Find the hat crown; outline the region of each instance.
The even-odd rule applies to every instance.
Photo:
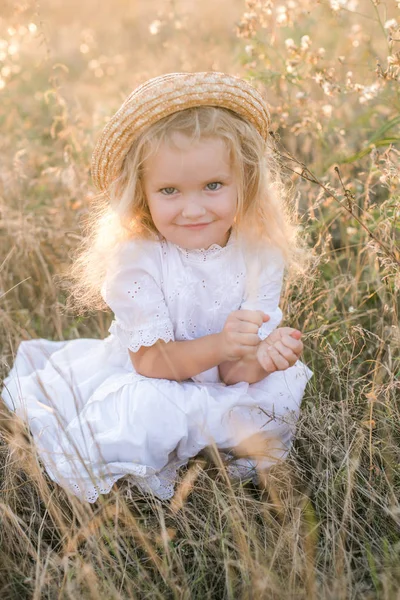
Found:
[[[171,73],[152,78],[135,88],[107,124],[96,145],[92,157],[92,178],[99,191],[105,191],[112,182],[118,177],[125,157],[134,141],[146,128],[165,117],[188,108],[200,106],[214,106],[227,108],[235,112],[254,125],[261,136],[267,140],[270,123],[270,116],[267,106],[260,93],[250,84],[241,78],[224,73],[211,71],[190,73],[183,72]]]

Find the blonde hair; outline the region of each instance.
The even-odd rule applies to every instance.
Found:
[[[301,273],[305,272],[311,254],[299,239],[294,217],[294,209],[290,208],[287,191],[281,179],[280,168],[274,156],[271,141],[266,142],[252,125],[231,110],[219,107],[203,106],[183,110],[162,119],[151,126],[134,142],[126,156],[118,179],[113,182],[108,191],[95,197],[88,215],[83,241],[69,270],[61,279],[69,282],[65,285],[69,294],[68,302],[81,314],[87,309],[97,310],[106,308],[100,292],[106,273],[108,260],[119,243],[125,240],[137,238],[156,239],[158,232],[153,222],[143,188],[143,167],[146,159],[153,155],[164,141],[171,142],[171,133],[179,132],[189,136],[194,143],[205,138],[222,138],[227,145],[237,180],[238,197],[237,212],[233,226],[250,256],[259,255],[263,247],[270,246],[280,249],[287,267]]]

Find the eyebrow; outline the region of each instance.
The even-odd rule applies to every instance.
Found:
[[[231,178],[231,176],[227,174],[220,173],[210,178],[209,178],[203,182],[202,183],[203,185],[207,183],[214,182],[221,180],[229,181]],[[154,186],[160,188],[171,187],[175,187],[172,185],[172,181],[164,182],[160,181],[162,182],[155,182]]]

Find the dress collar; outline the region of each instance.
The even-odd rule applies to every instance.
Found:
[[[170,244],[173,246],[186,258],[198,262],[204,262],[222,256],[227,253],[234,244],[236,240],[236,233],[232,228],[230,236],[225,246],[221,246],[215,243],[210,246],[206,249],[205,248],[195,249],[187,249],[182,247],[175,244]]]

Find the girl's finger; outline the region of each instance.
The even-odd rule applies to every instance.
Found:
[[[298,330],[294,330],[290,335],[291,337],[295,339],[300,340],[302,333]]]
[[[253,323],[261,327],[262,324],[270,319],[270,316],[262,311],[258,310],[241,309],[237,311],[236,310],[235,314],[238,320]]]
[[[257,324],[246,321],[239,321],[237,329],[237,332],[241,334],[247,333],[254,334],[258,334],[258,330],[259,328]]]
[[[286,360],[278,351],[275,347],[269,347],[268,352],[269,356],[275,365],[278,371],[279,370],[286,370],[290,365],[289,361]]]
[[[236,343],[241,346],[246,347],[252,347],[256,346],[260,344],[260,339],[257,334],[253,334],[249,333],[250,334],[238,334],[235,338]]]
[[[296,353],[290,348],[286,347],[283,343],[278,341],[273,347],[292,365],[298,360],[298,357]]]
[[[291,328],[292,327],[288,327],[284,326],[286,327],[280,327],[276,330],[280,332],[282,338],[283,335],[288,335],[293,336],[293,334],[299,335],[299,333],[301,337],[302,333],[297,329]]]
[[[295,339],[289,335],[284,335],[281,340],[282,343],[296,353],[299,354],[303,351],[303,344],[300,339]]]

